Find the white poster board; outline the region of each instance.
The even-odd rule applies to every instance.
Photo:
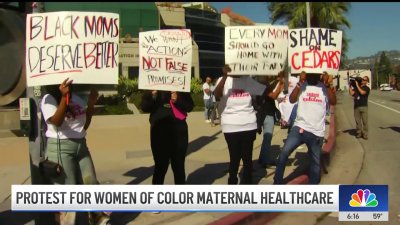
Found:
[[[162,30],[143,32],[139,32],[139,82],[138,89],[190,92],[192,57],[192,39],[190,30],[186,29],[171,29],[167,30]]]
[[[287,61],[288,31],[288,26],[280,26],[265,25],[261,26],[237,26],[225,27],[225,63],[230,65],[232,71],[229,75],[278,75],[279,72],[283,70]]]
[[[325,71],[329,74],[337,74],[339,70],[342,44],[342,31],[322,28],[306,28],[302,29],[289,29],[289,64],[291,68],[291,73],[294,74],[300,73],[304,71],[308,73],[321,73]]]
[[[88,84],[118,84],[119,38],[119,15],[114,13],[94,12],[52,12],[48,13],[28,14],[26,22],[26,65],[27,87],[36,86],[59,84],[66,78],[72,79],[73,83]]]

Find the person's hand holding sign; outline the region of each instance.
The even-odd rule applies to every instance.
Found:
[[[176,103],[178,97],[177,92],[173,91],[171,93],[171,99],[173,103]]]

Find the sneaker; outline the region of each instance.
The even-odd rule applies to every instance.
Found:
[[[367,135],[363,135],[363,139],[368,140],[368,136]]]
[[[211,123],[211,121],[209,120],[205,120],[205,123]]]
[[[152,212],[152,214],[160,214],[162,212],[160,211],[156,211]]]
[[[358,134],[357,133],[356,138],[362,138],[362,134]]]

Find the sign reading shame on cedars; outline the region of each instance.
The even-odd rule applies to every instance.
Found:
[[[144,32],[139,32],[139,89],[173,91],[190,92],[191,73],[192,61],[192,39],[190,30],[186,29],[169,29],[165,30],[161,30]]]
[[[342,44],[342,31],[322,28],[306,28],[302,29],[293,29],[289,30],[289,64],[291,67],[291,73],[294,74],[300,73],[304,71],[308,73],[321,73],[325,71],[329,74],[337,74],[339,70]]]

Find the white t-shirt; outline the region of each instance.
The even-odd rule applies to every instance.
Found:
[[[323,85],[319,85],[315,86],[307,85],[304,87],[302,89],[299,97],[298,104],[297,116],[294,123],[294,126],[297,126],[320,137],[324,137],[325,125],[326,107],[328,103],[328,99],[325,91]]]
[[[203,99],[207,100],[210,99],[210,95],[205,92],[206,89],[209,89],[211,92],[210,86],[209,84],[205,82],[202,87],[203,91]]]
[[[78,95],[72,94],[70,101],[69,106],[75,117],[73,117],[71,113],[67,111],[64,121],[60,127],[58,127],[58,133],[60,139],[78,138],[84,138],[87,132],[83,129],[86,122],[86,103]],[[46,94],[43,98],[41,102],[41,110],[45,121],[47,125],[46,137],[53,138],[57,138],[57,127],[49,122],[49,118],[53,116],[57,110],[58,105],[56,99],[52,95]]]
[[[219,108],[221,115],[221,127],[223,133],[228,133],[244,131],[257,129],[256,117],[256,113],[253,107],[251,95],[263,95],[266,86],[256,81],[248,76],[244,76],[236,78],[228,77],[227,78],[224,86],[223,95],[220,101]],[[220,77],[217,82],[217,86],[220,81],[221,81],[222,77]]]

